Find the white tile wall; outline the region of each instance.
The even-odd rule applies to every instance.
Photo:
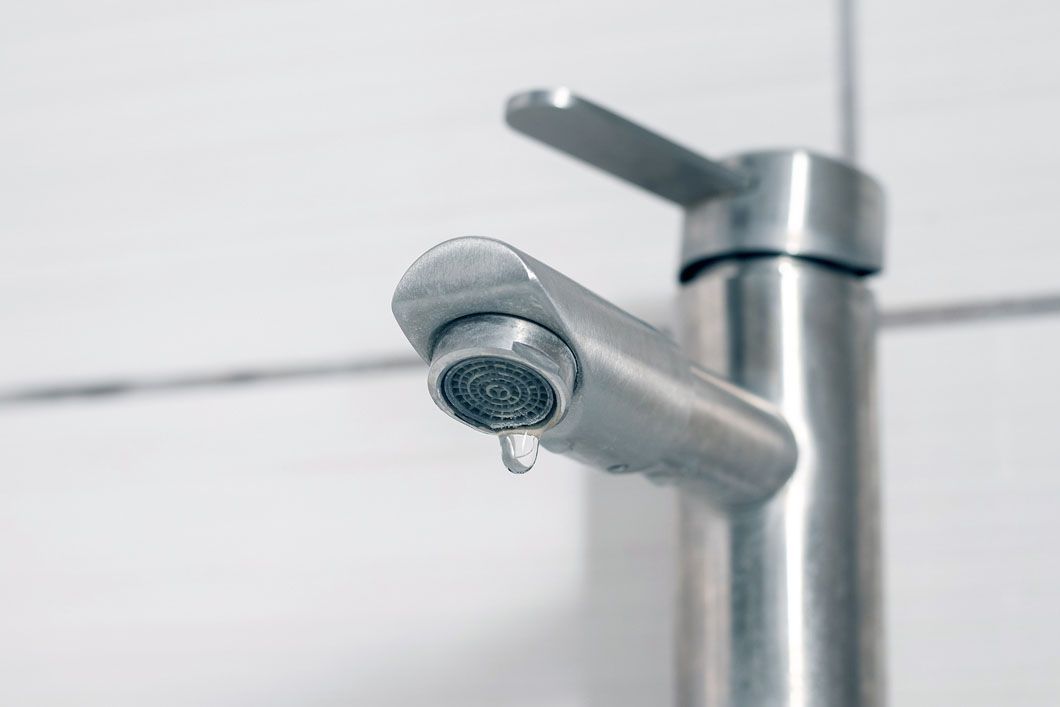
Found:
[[[988,325],[889,332],[882,340],[886,589],[893,705],[1050,706],[1060,702],[1060,602],[1060,565],[1056,560],[1056,539],[1060,537],[1060,458],[1056,400],[1060,387],[1060,319],[1049,318]]]
[[[708,153],[794,143],[834,152],[836,131],[833,3],[552,2],[520,3],[70,2],[48,0],[6,9],[0,41],[0,385],[404,351],[388,311],[391,288],[413,256],[444,237],[466,233],[503,236],[636,312],[658,319],[673,271],[678,213],[509,133],[499,118],[504,96],[522,87],[566,83]],[[672,496],[636,479],[607,478],[547,455],[524,479],[505,474],[490,440],[455,428],[428,401],[419,370],[362,378],[0,410],[0,705],[284,705],[637,707],[671,703],[669,625],[674,576]],[[882,340],[887,577],[892,704],[1051,705],[1059,701],[1060,580],[1049,541],[1059,535],[1060,457],[1053,445],[1060,320],[888,332]],[[889,271],[879,290],[889,304],[1058,290],[1053,123],[1060,121],[1054,36],[1060,14],[1050,3],[864,2],[865,141],[867,165],[888,183],[892,218]]]
[[[494,440],[473,433],[458,434],[424,394],[420,372],[335,384],[282,386],[137,399],[119,403],[25,408],[0,415],[0,705],[452,705],[579,705],[578,659],[582,632],[585,470],[546,453],[535,472],[517,478],[502,468]]]
[[[283,359],[388,352],[404,347],[389,312],[389,295],[413,257],[442,239],[467,234],[503,236],[628,306],[662,297],[676,270],[678,214],[674,208],[579,166],[508,131],[501,118],[502,102],[512,91],[565,83],[714,155],[750,146],[799,143],[830,150],[835,140],[830,1],[740,3],[567,1],[362,3],[322,2],[65,3],[47,0],[8,8],[1,32],[0,190],[7,204],[0,214],[0,334],[6,343],[0,383],[170,370]]]
[[[863,2],[864,134],[866,166],[885,182],[889,199],[888,269],[880,287],[883,300],[891,304],[1060,292],[1057,195],[1060,191],[1060,144],[1056,126],[1060,124],[1060,57],[1055,40],[1060,32],[1060,6],[1048,0],[867,0]]]

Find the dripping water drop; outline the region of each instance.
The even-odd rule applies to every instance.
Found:
[[[530,470],[536,461],[539,447],[539,440],[535,435],[521,431],[503,433],[499,435],[502,459],[505,465],[512,473],[521,474]]]

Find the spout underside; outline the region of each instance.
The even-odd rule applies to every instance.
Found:
[[[396,289],[392,308],[401,328],[419,354],[432,364],[432,378],[443,381],[445,371],[472,355],[474,347],[461,348],[461,337],[446,330],[453,322],[486,314],[518,318],[548,331],[570,348],[577,373],[563,411],[549,419],[547,427],[535,430],[546,448],[613,472],[641,472],[659,481],[681,483],[685,488],[698,489],[719,505],[740,505],[764,500],[784,484],[795,466],[797,451],[791,429],[773,406],[720,377],[691,364],[668,337],[535,259],[500,241],[467,236],[442,243],[421,256],[409,269]],[[547,364],[524,358],[521,363],[544,376]],[[437,364],[444,347],[445,366]],[[444,332],[445,347],[437,345]]]

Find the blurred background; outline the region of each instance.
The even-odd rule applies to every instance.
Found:
[[[393,285],[416,256],[440,240],[469,233],[504,238],[649,321],[666,327],[676,286],[679,210],[526,141],[503,126],[500,110],[510,92],[563,84],[712,156],[761,147],[802,145],[834,155],[853,152],[889,194],[888,263],[876,286],[884,314],[881,353],[888,671],[893,705],[1054,705],[1060,702],[1059,450],[1060,265],[1060,6],[1045,0],[805,0],[801,2],[494,1],[392,2],[181,0],[39,0],[4,5],[0,29],[0,703],[6,705],[288,705],[618,707],[670,704],[675,540],[673,495],[638,478],[611,478],[546,453],[525,478],[504,472],[493,440],[452,425],[425,394],[424,372],[388,311]]]

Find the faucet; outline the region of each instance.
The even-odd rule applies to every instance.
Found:
[[[410,267],[394,293],[393,311],[413,346],[430,364],[427,387],[438,406],[458,421],[501,438],[502,454],[511,471],[525,472],[538,437],[546,448],[615,473],[640,472],[659,481],[681,481],[718,502],[739,504],[761,500],[776,491],[792,473],[797,453],[793,434],[775,406],[690,362],[668,337],[533,258],[500,241],[471,237],[451,240],[429,250]]]
[[[680,507],[681,582],[676,611],[678,707],[878,707],[884,704],[875,374],[875,302],[865,281],[882,267],[883,195],[876,181],[850,164],[802,149],[747,152],[720,162],[699,155],[563,88],[520,93],[508,101],[505,118],[512,128],[683,207],[685,216],[680,266],[680,344],[522,251],[495,239],[467,237],[442,242],[419,257],[402,277],[393,296],[393,314],[415,350],[429,364],[428,389],[437,406],[458,422],[499,439],[503,463],[516,474],[532,468],[540,445],[613,474],[637,473],[677,488]]]

